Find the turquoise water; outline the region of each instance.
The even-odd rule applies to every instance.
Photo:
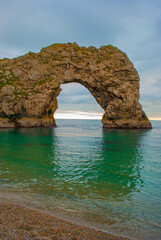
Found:
[[[118,234],[137,238],[138,239],[161,239],[161,127],[161,122],[152,121],[153,126],[153,130],[108,130],[102,129],[101,121],[95,120],[57,120],[58,128],[8,129],[0,129],[0,196],[2,200],[8,198],[11,200],[16,201],[48,211],[52,214],[65,218],[78,223],[87,225]]]

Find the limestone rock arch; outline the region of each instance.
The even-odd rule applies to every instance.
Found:
[[[60,85],[66,83],[80,83],[88,89],[105,112],[102,119],[103,127],[108,128],[151,128],[150,122],[143,111],[139,102],[139,77],[137,72],[125,53],[124,53],[117,48],[110,45],[103,46],[98,49],[94,47],[80,47],[75,43],[69,43],[65,44],[54,44],[41,50],[39,54],[30,52],[26,55],[11,59],[6,59],[0,60],[0,127],[28,127],[55,126],[55,120],[53,116],[57,108],[57,97],[61,90]]]

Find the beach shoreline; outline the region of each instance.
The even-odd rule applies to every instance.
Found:
[[[120,240],[124,240],[122,239],[128,240],[129,238],[117,235],[92,228],[86,226],[82,226],[60,218],[54,216],[41,210],[36,209],[34,208],[30,208],[20,204],[2,200],[4,201],[0,201],[0,240],[9,239],[15,240],[20,239],[52,239],[56,240],[60,239],[65,240],[74,240],[87,239],[92,240],[99,239]]]

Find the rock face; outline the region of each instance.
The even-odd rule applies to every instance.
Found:
[[[30,52],[23,56],[17,58],[0,60],[0,127],[26,127],[55,126],[55,120],[53,116],[58,106],[57,101],[57,97],[61,90],[61,84],[74,82],[82,84],[88,89],[105,112],[102,119],[103,127],[108,128],[151,128],[151,124],[143,111],[139,101],[139,77],[133,65],[129,60],[126,54],[111,45],[103,46],[98,49],[94,47],[80,47],[75,43],[70,43],[66,44],[54,44],[41,50],[39,54]]]

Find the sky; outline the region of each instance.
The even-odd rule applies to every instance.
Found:
[[[22,55],[30,51],[39,52],[41,48],[56,43],[76,42],[81,46],[91,46],[99,47],[103,45],[111,44],[126,52],[129,58],[133,63],[139,74],[140,78],[140,102],[149,118],[161,118],[161,0],[81,0],[4,0],[0,0],[0,59],[5,57],[12,58]],[[71,114],[82,115],[82,112],[89,116],[99,115],[103,111],[88,91],[83,86],[74,84],[68,84],[62,87],[62,91],[58,99],[59,108],[57,114]]]

